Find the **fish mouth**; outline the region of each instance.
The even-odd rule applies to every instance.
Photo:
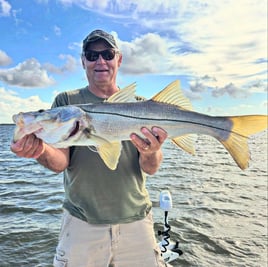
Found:
[[[76,121],[74,127],[71,132],[69,136],[67,137],[69,138],[75,136],[78,132],[80,128],[80,122],[78,121]]]

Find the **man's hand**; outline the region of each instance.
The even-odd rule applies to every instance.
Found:
[[[154,174],[158,169],[162,161],[162,152],[161,147],[167,137],[167,132],[162,129],[158,127],[153,127],[150,131],[148,128],[144,127],[141,129],[141,133],[145,136],[143,137],[142,137],[134,133],[133,132],[130,136],[132,142],[140,153],[140,165],[143,171],[149,174]]]
[[[10,147],[11,151],[15,153],[19,157],[31,158],[35,158],[40,164],[49,169],[53,171],[58,173],[63,171],[68,166],[69,162],[69,148],[64,148],[58,149],[44,143],[41,139],[37,138],[34,134],[30,134],[25,136],[16,142],[15,143],[11,143]]]
[[[17,155],[17,156],[22,157],[29,158],[33,158],[37,159],[38,158],[43,154],[45,149],[45,145],[43,141],[35,136],[34,134],[30,134],[25,136],[21,139],[14,143],[11,143],[10,147],[11,151]]]
[[[161,148],[161,146],[167,137],[167,132],[162,129],[158,127],[153,127],[151,131],[145,127],[141,128],[141,133],[144,135],[145,139],[140,136],[134,133],[133,132],[130,136],[132,142],[136,147],[140,153],[153,153],[157,151]]]

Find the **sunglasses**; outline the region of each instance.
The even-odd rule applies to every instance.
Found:
[[[86,50],[84,53],[84,55],[88,61],[92,61],[90,62],[97,61],[99,59],[99,55],[101,55],[104,60],[110,60],[114,59],[115,55],[118,51],[117,51],[113,49],[106,49],[108,50],[98,51],[90,50]]]

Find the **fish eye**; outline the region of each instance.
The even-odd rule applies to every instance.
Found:
[[[38,110],[39,113],[42,113],[46,110],[43,109]]]

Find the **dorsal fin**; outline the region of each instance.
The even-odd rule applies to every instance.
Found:
[[[184,109],[188,110],[192,110],[192,105],[189,100],[184,96],[182,91],[180,88],[180,82],[177,80],[175,80],[166,87],[152,98],[153,101],[160,102],[168,104],[172,104]]]
[[[135,101],[136,83],[133,83],[120,90],[116,93],[109,97],[105,102],[113,103],[120,102],[131,102]]]

